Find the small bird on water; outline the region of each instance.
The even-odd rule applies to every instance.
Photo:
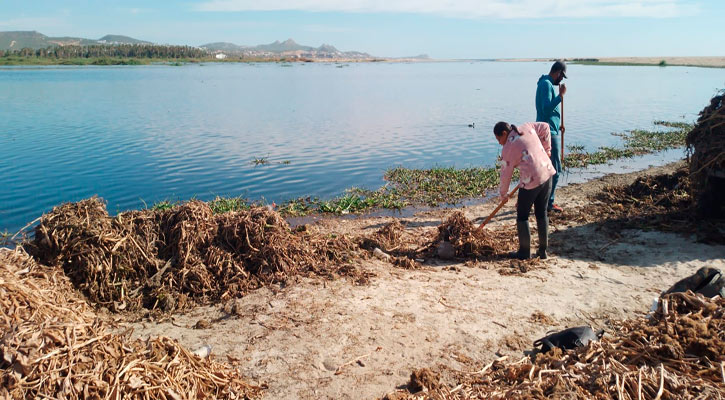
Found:
[[[470,123],[472,124],[468,124],[468,127],[473,128],[475,128],[475,123]]]

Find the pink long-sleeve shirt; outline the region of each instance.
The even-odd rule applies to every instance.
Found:
[[[545,182],[556,173],[550,160],[551,148],[551,135],[548,123],[535,122],[533,123],[526,123],[516,127],[518,132],[512,130],[503,146],[501,157],[502,158],[500,176],[501,185],[499,191],[502,197],[507,195],[514,168],[519,167],[520,181],[519,186],[528,189],[533,189]]]

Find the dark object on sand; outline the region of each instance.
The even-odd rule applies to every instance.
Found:
[[[562,331],[548,335],[534,342],[534,346],[542,345],[541,352],[547,352],[554,348],[569,349],[573,349],[577,347],[587,346],[590,342],[599,340],[604,335],[604,330],[594,332],[592,328],[588,326],[580,326],[566,329]]]
[[[455,258],[455,249],[452,244],[448,241],[441,241],[436,248],[436,252],[438,257],[445,260],[449,260]]]
[[[698,205],[698,217],[705,219],[725,217],[725,91],[720,94],[712,98],[710,104],[701,111],[696,125],[688,134],[686,140],[687,148],[690,164],[690,173],[693,195]]]
[[[708,267],[701,267],[696,273],[677,282],[670,288],[664,294],[692,291],[710,298],[719,295],[725,299],[725,277],[720,270]]]

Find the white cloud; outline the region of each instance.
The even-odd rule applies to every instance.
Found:
[[[682,0],[460,0],[456,1],[426,0],[269,0],[265,1],[253,0],[208,0],[197,5],[195,10],[223,12],[295,10],[317,12],[340,12],[359,13],[363,12],[433,14],[451,17],[474,18],[538,18],[561,17],[579,18],[590,17],[636,17],[667,18],[698,14],[699,4]]]

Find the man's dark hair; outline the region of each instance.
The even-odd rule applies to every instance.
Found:
[[[511,125],[506,122],[502,121],[497,123],[494,127],[494,132],[495,136],[501,136],[505,130],[510,132],[512,129]]]

